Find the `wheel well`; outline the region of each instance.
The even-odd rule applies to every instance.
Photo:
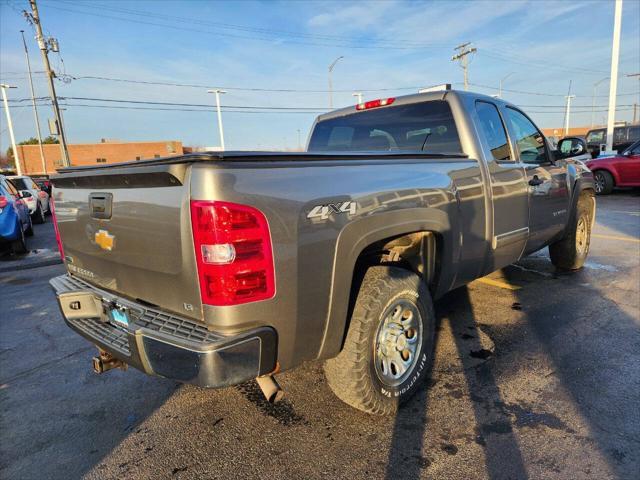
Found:
[[[595,175],[598,172],[605,172],[609,174],[612,178],[615,187],[616,183],[616,177],[613,172],[606,168],[597,168],[593,170],[592,169],[592,173]]]
[[[363,248],[356,261],[351,284],[347,317],[343,334],[342,346],[350,325],[350,321],[361,284],[368,267],[380,265],[394,266],[407,269],[421,276],[432,293],[435,291],[440,269],[440,256],[442,240],[439,234],[429,231],[419,231],[381,239]]]

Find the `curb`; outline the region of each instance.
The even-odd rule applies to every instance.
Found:
[[[59,264],[63,263],[60,258],[53,258],[53,259],[31,262],[33,263],[20,264],[16,264],[5,267],[0,265],[0,273],[4,273],[9,272],[18,271],[48,266]]]

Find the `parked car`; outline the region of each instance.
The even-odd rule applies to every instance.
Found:
[[[640,139],[640,124],[634,124],[632,125],[620,126],[614,127],[613,146],[613,150],[617,152],[621,152],[625,150],[632,144]],[[593,129],[587,132],[586,137],[587,147],[593,158],[600,156],[601,146],[606,143],[606,128],[599,128]]]
[[[595,189],[597,194],[602,195],[610,194],[615,187],[640,187],[640,141],[637,141],[619,155],[607,157],[600,157],[587,161],[586,164],[594,175]]]
[[[23,176],[11,176],[7,177],[12,184],[21,192],[22,196],[28,207],[34,223],[44,223],[46,220],[46,214],[50,213],[49,198],[49,194],[41,189],[29,176]]]
[[[27,253],[27,248],[25,236],[33,236],[33,231],[32,220],[27,206],[17,189],[9,182],[5,176],[0,175],[0,244],[6,247],[8,245],[15,254]]]
[[[484,95],[448,90],[370,101],[321,115],[313,127],[307,152],[211,152],[109,165],[65,168],[53,177],[55,212],[67,273],[50,280],[67,325],[99,347],[93,365],[96,373],[130,365],[145,372],[205,387],[224,387],[256,378],[268,400],[279,398],[273,374],[322,358],[329,386],[345,403],[372,414],[391,414],[416,391],[431,369],[436,323],[432,299],[548,246],[552,264],[563,270],[579,270],[587,258],[595,207],[593,175],[575,156],[587,149],[582,139],[563,139],[554,151],[531,119],[516,106]]]

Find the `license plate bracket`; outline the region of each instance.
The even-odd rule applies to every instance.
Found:
[[[127,308],[123,307],[116,306],[109,309],[108,314],[109,322],[115,326],[127,328],[129,324],[129,313]]]

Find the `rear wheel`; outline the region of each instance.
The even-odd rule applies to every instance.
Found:
[[[25,233],[22,229],[22,225],[18,223],[18,229],[19,233],[18,238],[11,243],[11,249],[14,254],[23,254],[27,252],[27,248],[26,244]]]
[[[329,385],[335,394],[344,402],[367,413],[385,415],[395,413],[399,406],[413,395],[430,371],[434,344],[435,316],[429,291],[419,276],[405,269],[393,267],[376,266],[369,268],[364,277],[356,302],[343,349],[338,356],[327,361],[324,368]]]
[[[601,195],[606,195],[611,193],[615,185],[615,182],[612,175],[608,172],[603,170],[599,170],[594,173],[594,178],[595,188],[596,194]]]
[[[38,201],[36,209],[32,217],[33,222],[37,224],[41,224],[45,222],[46,220],[44,212],[39,202]]]
[[[595,198],[590,190],[581,193],[577,204],[575,213],[567,228],[567,232],[564,238],[557,242],[549,246],[550,257],[554,266],[562,270],[576,270],[581,268],[584,264],[588,255],[589,251],[591,235],[591,230],[595,215]]]

